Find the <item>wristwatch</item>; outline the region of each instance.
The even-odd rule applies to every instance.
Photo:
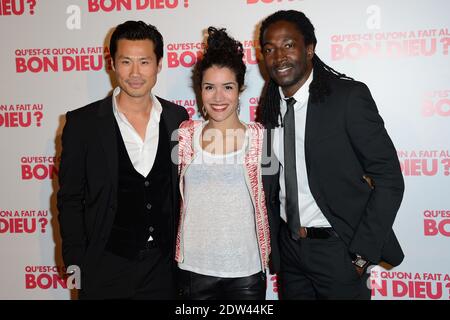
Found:
[[[357,254],[352,254],[352,263],[356,266],[360,268],[364,269],[368,266],[369,262],[369,261],[362,257],[361,255]]]

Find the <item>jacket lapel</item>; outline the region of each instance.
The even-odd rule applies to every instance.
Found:
[[[312,141],[313,141],[318,137],[320,137],[321,123],[321,118],[320,114],[323,109],[327,103],[326,101],[320,104],[312,102],[310,97],[308,103],[306,118],[305,129],[305,144],[304,148],[305,156],[305,160],[308,174],[309,174],[310,158],[310,153],[312,145]]]
[[[178,129],[175,122],[171,120],[177,119],[175,115],[171,115],[171,111],[164,101],[158,97],[157,98],[161,104],[162,108],[161,119],[160,121],[164,121],[165,126],[167,131],[165,136],[169,141],[170,145],[171,167],[171,173],[172,185],[173,199],[177,199],[176,198],[178,187],[178,163],[175,161],[178,161],[178,135],[174,135],[174,130]]]
[[[266,191],[267,200],[271,201],[274,196],[274,191],[278,189],[275,187],[278,182],[279,178],[279,163],[273,151],[273,147],[274,129],[272,125],[268,125],[265,131],[262,154],[262,170],[263,178],[262,176],[264,190]]]
[[[112,95],[103,100],[100,104],[98,111],[98,115],[99,119],[97,128],[101,143],[105,153],[105,159],[111,181],[114,187],[117,188],[118,176],[118,167],[117,144],[115,125],[115,121],[112,109]]]

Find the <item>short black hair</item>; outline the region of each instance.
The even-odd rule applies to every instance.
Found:
[[[157,58],[158,64],[163,55],[163,49],[164,45],[162,36],[155,26],[146,23],[142,21],[132,21],[130,20],[118,25],[115,29],[111,36],[109,51],[113,62],[114,60],[117,49],[118,40],[122,39],[131,40],[151,40],[154,45],[154,51]]]
[[[246,66],[243,61],[244,53],[242,43],[229,36],[224,28],[220,29],[210,26],[208,30],[207,46],[201,59],[197,63],[194,69],[194,85],[200,88],[203,78],[204,72],[212,66],[222,67],[226,67],[233,71],[236,77],[239,91],[243,91],[246,70]]]

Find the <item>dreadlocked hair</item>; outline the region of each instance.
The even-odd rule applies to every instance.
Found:
[[[312,102],[317,103],[323,102],[325,97],[331,95],[331,89],[329,83],[331,79],[340,79],[353,80],[353,78],[349,77],[344,74],[340,73],[326,64],[315,54],[312,59],[313,71],[313,80],[309,88],[310,98]],[[261,25],[259,37],[260,47],[263,48],[263,39],[266,29],[271,25],[279,21],[286,21],[292,23],[303,36],[305,46],[311,45],[315,48],[317,41],[315,36],[314,27],[308,18],[301,12],[294,10],[282,11],[276,12],[265,19]],[[257,119],[265,125],[269,124],[278,128],[281,116],[280,111],[280,98],[279,87],[271,78],[265,87],[258,112]]]
[[[242,43],[229,36],[224,28],[220,29],[210,26],[208,29],[207,45],[202,58],[199,60],[194,69],[194,83],[195,87],[200,88],[205,71],[211,67],[216,66],[221,68],[225,67],[230,69],[235,75],[239,91],[243,90],[246,68],[244,61],[243,63],[244,52]]]

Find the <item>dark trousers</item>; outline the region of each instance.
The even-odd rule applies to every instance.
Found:
[[[345,244],[337,235],[333,235],[326,239],[312,239],[308,238],[300,239],[296,241],[291,238],[286,223],[282,223],[279,242],[280,243],[281,265],[281,269],[279,275],[280,295],[280,299],[357,299],[370,300],[371,296],[371,291],[368,285],[369,274],[365,273],[360,277],[351,261],[351,257]]]
[[[132,260],[116,255],[105,250],[100,260],[96,274],[95,279],[89,279],[93,284],[87,291],[81,290],[80,295],[80,299],[125,299],[142,300],[140,299],[162,300],[175,299],[174,268],[169,254],[156,247],[141,251],[138,257]]]
[[[179,269],[178,272],[178,298],[192,300],[265,300],[266,292],[266,276],[264,272],[260,272],[250,276],[234,278],[228,278],[209,276]]]

